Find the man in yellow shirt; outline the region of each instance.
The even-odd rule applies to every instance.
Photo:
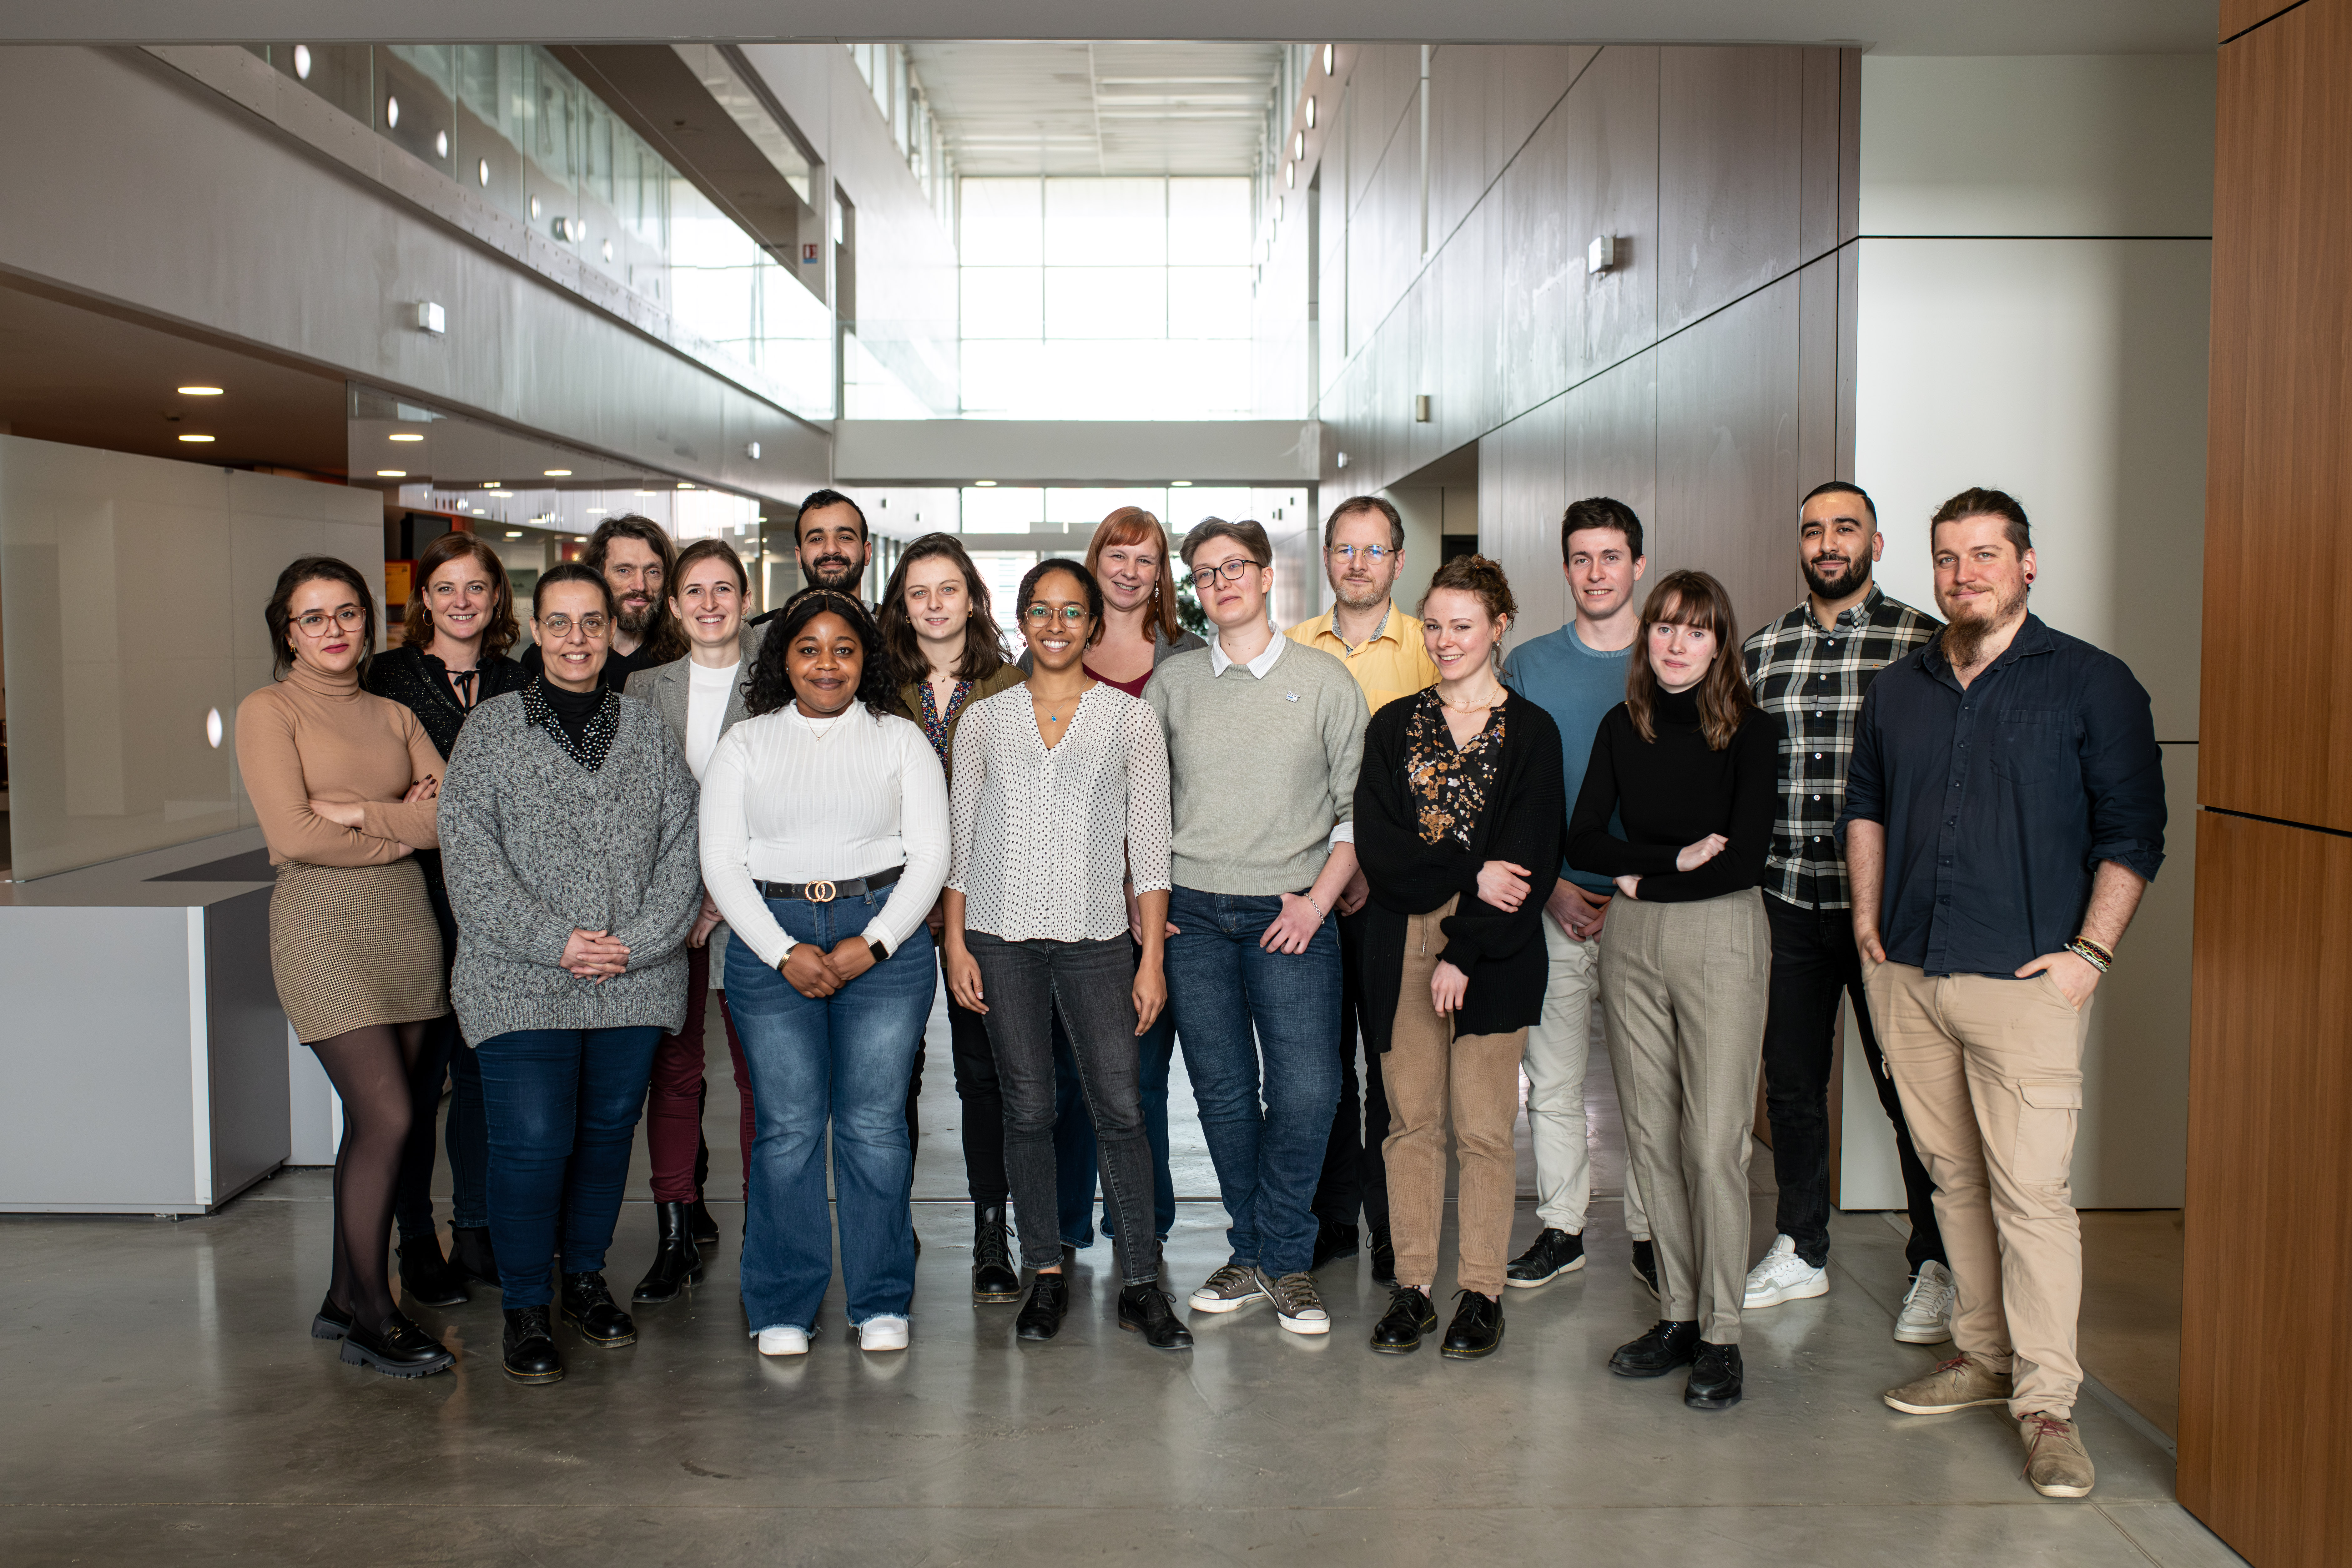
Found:
[[[1360,495],[1342,501],[1330,513],[1324,531],[1324,564],[1336,601],[1333,610],[1288,628],[1290,639],[1339,658],[1362,689],[1370,711],[1433,685],[1439,676],[1424,645],[1419,616],[1393,605],[1391,595],[1403,565],[1405,535],[1401,517],[1389,500]],[[1395,1283],[1382,1146],[1390,1121],[1379,1054],[1369,1052],[1359,1078],[1357,1015],[1361,997],[1362,908],[1368,894],[1360,870],[1339,899],[1339,927],[1344,970],[1340,1038],[1341,1092],[1313,1206],[1320,1223],[1311,1268],[1359,1253],[1359,1212],[1370,1226],[1374,1282],[1384,1286]]]

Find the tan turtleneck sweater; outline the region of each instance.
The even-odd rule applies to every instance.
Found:
[[[245,787],[256,808],[274,865],[292,861],[335,868],[385,864],[402,857],[404,845],[415,848],[438,847],[436,801],[404,804],[402,798],[416,779],[443,772],[439,752],[409,708],[361,690],[356,669],[341,677],[331,677],[298,661],[283,680],[251,692],[238,707],[236,728],[236,757]],[[312,799],[333,804],[361,803],[365,814],[362,829],[344,828],[311,812]]]

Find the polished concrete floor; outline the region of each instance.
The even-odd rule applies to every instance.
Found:
[[[2118,1404],[2088,1398],[2077,1413],[2102,1474],[2088,1503],[2041,1500],[2020,1480],[2017,1443],[1996,1410],[1936,1420],[1896,1415],[1876,1398],[1940,1352],[1895,1344],[1888,1332],[1904,1281],[1899,1231],[1877,1215],[1837,1218],[1831,1294],[1748,1319],[1747,1402],[1719,1415],[1686,1411],[1675,1379],[1635,1384],[1605,1373],[1608,1351],[1648,1324],[1654,1305],[1631,1278],[1616,1203],[1596,1205],[1586,1271],[1508,1299],[1506,1346],[1485,1363],[1372,1356],[1362,1340],[1385,1301],[1360,1259],[1325,1272],[1338,1331],[1322,1341],[1284,1334],[1262,1309],[1195,1321],[1196,1350],[1160,1355],[1114,1328],[1108,1245],[1080,1254],[1076,1310],[1055,1342],[1017,1344],[1009,1307],[971,1307],[953,1094],[941,1039],[927,1081],[917,1221],[924,1236],[911,1352],[867,1358],[843,1331],[836,1294],[811,1356],[771,1363],[751,1352],[732,1285],[740,1206],[714,1203],[728,1238],[692,1299],[638,1311],[639,1343],[600,1353],[566,1336],[567,1381],[523,1389],[499,1374],[496,1300],[415,1315],[461,1352],[451,1374],[403,1383],[344,1365],[304,1331],[325,1280],[329,1214],[323,1173],[288,1172],[211,1216],[185,1221],[16,1218],[0,1223],[0,1356],[11,1373],[0,1441],[0,1563],[936,1564],[1117,1558],[1175,1563],[1415,1563],[1451,1559],[1658,1564],[2065,1564],[2091,1568],[2200,1568],[2239,1561],[2175,1504],[2163,1434]],[[1224,1258],[1212,1175],[1180,1081],[1176,1171],[1183,1204],[1166,1264],[1179,1295]],[[712,1058],[713,1194],[732,1195],[738,1177],[723,1047]],[[652,1252],[648,1208],[625,1209],[610,1274],[625,1289]],[[1612,1189],[1622,1151],[1610,1114],[1595,1119],[1601,1185]],[[1613,1097],[1600,1068],[1590,1099],[1605,1113]],[[1769,1195],[1759,1191],[1759,1244],[1769,1237]]]

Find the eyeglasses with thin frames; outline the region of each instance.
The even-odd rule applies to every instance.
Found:
[[[1087,621],[1089,612],[1084,605],[1072,605],[1060,606],[1057,613],[1055,607],[1034,602],[1024,609],[1023,616],[1032,626],[1044,627],[1057,615],[1065,628],[1075,630]]]
[[[1244,580],[1244,571],[1254,568],[1262,568],[1262,563],[1246,557],[1240,557],[1223,564],[1197,568],[1189,574],[1188,580],[1197,592],[1210,588],[1219,578],[1237,584]]]
[[[306,637],[318,637],[326,635],[331,626],[345,631],[356,631],[363,626],[367,618],[366,612],[359,606],[348,605],[331,615],[322,611],[312,611],[295,618],[294,624]]]
[[[576,625],[569,615],[555,613],[540,617],[538,624],[546,640],[560,642],[568,637]],[[583,635],[593,639],[604,635],[609,627],[608,618],[601,613],[589,613],[579,617],[576,626]]]
[[[1345,563],[1352,563],[1360,555],[1370,564],[1376,565],[1396,552],[1390,547],[1377,544],[1360,546],[1349,544],[1337,544],[1329,547],[1328,554]]]

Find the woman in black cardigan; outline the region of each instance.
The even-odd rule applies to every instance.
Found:
[[[1560,864],[1564,800],[1559,732],[1541,707],[1507,692],[1496,675],[1495,652],[1517,609],[1503,571],[1487,558],[1469,555],[1442,564],[1423,604],[1424,642],[1441,674],[1438,685],[1385,705],[1369,723],[1354,816],[1357,851],[1370,889],[1363,1014],[1368,1047],[1381,1051],[1393,1127],[1384,1142],[1398,1287],[1370,1341],[1376,1352],[1409,1353],[1437,1326],[1433,1300],[1446,1174],[1444,1131],[1450,1107],[1461,1173],[1459,1195],[1459,1307],[1440,1351],[1450,1359],[1482,1357],[1498,1347],[1516,1183],[1513,1137],[1519,1066],[1528,1027],[1540,1017],[1549,963],[1538,923]]]

